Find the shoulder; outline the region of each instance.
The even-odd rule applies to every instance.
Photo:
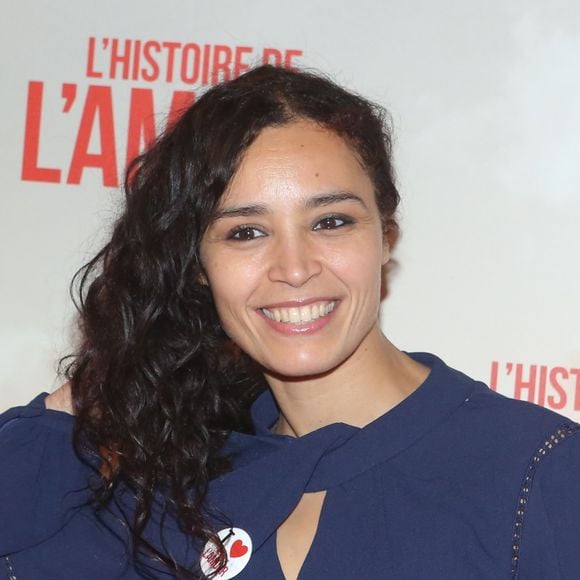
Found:
[[[534,404],[509,398],[496,392],[480,381],[473,379],[461,372],[450,367],[433,355],[422,353],[413,353],[413,357],[419,357],[431,367],[432,371],[430,396],[426,397],[429,409],[424,414],[432,413],[432,408],[447,404],[450,411],[442,425],[442,432],[447,436],[455,435],[454,445],[469,446],[474,450],[479,447],[499,454],[518,455],[527,460],[538,444],[560,426],[571,424],[571,420],[552,411]]]
[[[456,462],[456,475],[479,493],[472,501],[481,503],[481,513],[493,514],[495,532],[504,538],[501,520],[508,522],[511,538],[505,538],[510,546],[514,578],[563,580],[580,578],[580,559],[577,554],[580,543],[580,427],[571,419],[534,404],[509,398],[495,392],[484,384],[450,369],[446,375],[445,388],[463,387],[467,394],[463,403],[442,426],[441,432],[447,445],[454,451],[446,457],[446,464]]]
[[[456,390],[462,394],[460,403],[440,426],[438,430],[431,434],[430,442],[439,441],[439,449],[454,450],[446,456],[448,462],[455,463],[458,471],[464,471],[467,460],[474,467],[473,477],[483,477],[493,483],[495,491],[502,494],[508,494],[515,499],[527,468],[538,450],[553,437],[562,440],[558,433],[573,433],[576,427],[572,420],[550,410],[527,402],[511,399],[495,392],[483,383],[472,379],[446,366],[438,375],[442,378],[436,396],[445,396],[447,390]],[[564,447],[573,446],[572,439],[577,439],[575,434],[568,445],[564,436]]]
[[[47,409],[45,401],[49,394],[41,393],[28,404],[12,408],[0,414],[0,466],[4,467],[21,456],[25,448],[28,456],[34,448],[46,450],[51,447],[57,447],[61,451],[72,447],[72,434],[74,423],[74,417],[65,412]]]
[[[472,463],[476,477],[484,478],[494,490],[498,500],[507,498],[506,506],[511,506],[512,560],[514,578],[547,578],[559,580],[580,578],[580,559],[577,554],[580,543],[580,426],[571,419],[532,403],[511,399],[495,392],[482,383],[453,371],[456,380],[469,385],[469,395],[451,421],[461,457],[473,456],[477,460]]]
[[[520,452],[531,451],[543,437],[550,434],[559,427],[573,423],[573,421],[553,411],[529,402],[513,399],[497,393],[481,381],[476,380],[449,366],[432,354],[418,353],[421,358],[428,361],[438,386],[433,392],[437,397],[446,397],[448,391],[456,391],[456,398],[461,399],[461,403],[453,417],[452,423],[457,423],[459,428],[463,428],[465,437],[469,440],[483,438],[490,446],[495,442],[498,446]]]
[[[524,475],[514,526],[515,553],[514,558],[521,577],[548,577],[556,579],[580,578],[580,559],[577,554],[580,543],[580,426],[573,422],[557,428],[544,439],[534,452]],[[532,570],[536,576],[531,576]]]
[[[497,393],[481,382],[474,381],[475,387],[467,402],[466,409],[478,422],[486,423],[495,429],[499,429],[500,433],[511,434],[515,437],[519,436],[524,437],[528,434],[538,436],[550,431],[562,425],[573,424],[572,420],[551,410],[526,401],[516,400]]]
[[[49,404],[50,401],[54,401],[54,396],[44,392],[38,395],[31,401],[25,405],[14,407],[0,413],[0,441],[4,439],[5,435],[14,428],[31,427],[35,425],[41,425],[59,430],[63,430],[70,432],[75,419],[67,412]]]

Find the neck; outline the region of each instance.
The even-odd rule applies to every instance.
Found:
[[[339,366],[324,375],[295,379],[265,375],[282,414],[273,430],[280,435],[301,436],[330,424],[339,422],[362,428],[401,402],[423,382],[430,370],[416,362],[393,346],[381,333],[378,324],[355,352]]]

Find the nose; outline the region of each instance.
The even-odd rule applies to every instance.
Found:
[[[270,262],[268,270],[269,279],[274,282],[281,282],[289,285],[293,287],[301,287],[312,278],[320,274],[322,267],[321,263],[316,254],[315,250],[307,240],[299,236],[281,239],[275,244],[269,257]]]

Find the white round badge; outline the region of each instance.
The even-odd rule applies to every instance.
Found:
[[[248,533],[239,528],[227,528],[218,532],[218,536],[227,552],[227,561],[225,566],[218,574],[212,577],[217,579],[228,580],[235,577],[245,568],[249,561],[252,553],[252,542]],[[206,544],[202,552],[200,560],[201,571],[207,576],[218,569],[218,551],[215,544],[209,540]]]

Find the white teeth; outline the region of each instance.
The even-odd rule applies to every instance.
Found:
[[[320,303],[299,307],[262,309],[263,314],[268,318],[275,321],[290,324],[303,324],[317,319],[326,316],[333,311],[336,305],[335,301],[324,303]]]
[[[290,308],[289,311],[289,319],[291,323],[298,323],[301,321],[300,318],[300,309],[298,308]]]
[[[309,306],[305,306],[300,308],[300,317],[302,322],[310,322],[312,319],[311,311],[311,307]]]
[[[315,320],[319,318],[320,314],[318,305],[313,305],[311,309],[311,315],[313,320]]]

